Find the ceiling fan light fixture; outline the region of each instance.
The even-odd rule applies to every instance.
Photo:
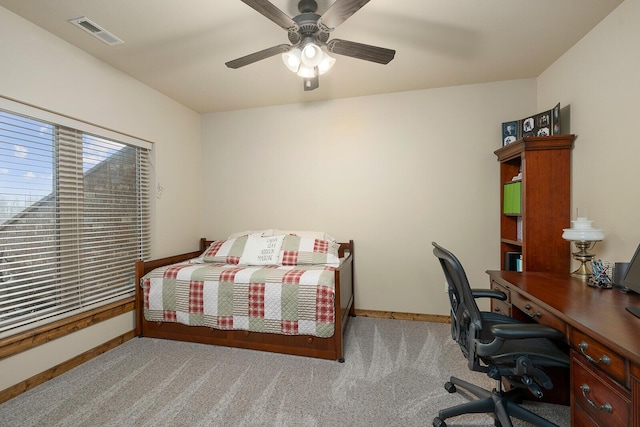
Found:
[[[301,52],[299,48],[294,48],[282,54],[282,58],[285,65],[291,72],[297,73],[301,63]]]
[[[336,61],[336,59],[332,57],[328,54],[325,52],[323,52],[323,56],[321,61],[319,65],[318,66],[318,71],[320,75],[324,74],[332,68]]]
[[[321,48],[317,45],[311,42],[306,44],[302,50],[301,55],[301,60],[303,64],[309,67],[315,67],[319,65],[323,58],[323,52]]]
[[[310,67],[303,64],[302,64],[299,69],[297,73],[298,76],[305,78],[310,78],[317,77],[318,75],[317,67]]]

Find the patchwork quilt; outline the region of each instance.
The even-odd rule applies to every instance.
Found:
[[[334,307],[335,267],[324,265],[274,265],[260,266],[214,263],[196,263],[188,261],[155,269],[141,279],[144,297],[144,316],[149,321],[178,322],[186,325],[203,326],[225,330],[242,330],[289,335],[310,335],[325,338],[334,335],[335,312]]]

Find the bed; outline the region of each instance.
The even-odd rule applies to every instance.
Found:
[[[149,261],[138,260],[135,264],[136,296],[136,332],[137,336],[186,341],[334,360],[344,361],[343,343],[348,318],[355,315],[354,308],[353,240],[346,243],[330,242],[332,257],[313,251],[328,242],[315,239],[315,249],[303,250],[310,242],[295,235],[287,235],[281,243],[283,249],[264,256],[266,245],[257,249],[248,243],[238,244],[246,237],[251,241],[252,235],[231,237],[223,241],[210,241],[202,237],[199,250]],[[275,291],[280,299],[274,308],[264,303]],[[314,309],[304,306],[306,300],[315,299],[325,305]],[[290,313],[280,324],[269,313]],[[297,237],[296,251],[284,250]],[[187,296],[177,294],[179,288],[187,288]],[[255,305],[256,294],[263,304]],[[245,256],[257,262],[247,264]],[[312,290],[311,285],[318,286],[317,291]],[[291,317],[291,305],[296,316]],[[210,286],[215,283],[215,292]]]

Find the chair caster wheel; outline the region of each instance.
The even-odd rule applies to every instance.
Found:
[[[435,417],[433,421],[433,427],[446,427],[446,425],[445,421],[438,417]]]
[[[444,386],[445,390],[449,392],[450,393],[455,393],[457,390],[455,385],[451,382],[446,382]]]

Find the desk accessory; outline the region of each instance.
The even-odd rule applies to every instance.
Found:
[[[608,274],[609,266],[604,263],[599,259],[595,260],[592,260],[591,264],[593,273],[591,277],[589,277],[588,284],[589,286],[601,288],[608,289],[612,288],[613,286],[611,279]]]
[[[562,238],[573,242],[578,251],[573,253],[573,258],[581,263],[578,269],[574,271],[571,275],[578,278],[587,279],[593,275],[593,270],[591,264],[594,254],[588,252],[599,242],[604,239],[604,234],[602,230],[593,228],[592,225],[593,221],[584,216],[578,216],[575,221],[571,221],[573,227],[564,229]]]

